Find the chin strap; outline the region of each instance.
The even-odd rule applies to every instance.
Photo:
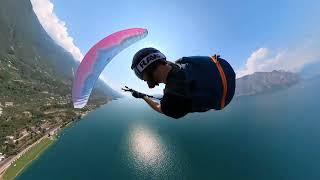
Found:
[[[136,91],[132,89],[127,87],[126,85],[125,88],[120,88],[125,92],[133,92]],[[163,98],[159,98],[149,95],[146,94],[147,97],[160,100]]]

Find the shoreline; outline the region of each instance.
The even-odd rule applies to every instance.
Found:
[[[47,150],[51,145],[57,141],[58,134],[64,130],[64,128],[57,127],[50,131],[54,131],[56,132],[53,136],[49,136],[50,133],[49,133],[42,137],[32,144],[20,152],[16,155],[11,157],[8,157],[9,160],[1,167],[0,168],[0,180],[4,180],[4,176],[9,168],[17,161],[21,158],[33,148],[44,140],[46,139],[50,139],[52,142],[49,144],[43,149],[37,153],[33,159],[29,161],[25,164],[23,166],[13,178],[16,178],[22,172],[31,164],[38,158],[39,158],[41,154]],[[74,122],[70,121],[72,122],[68,123],[68,127],[69,126]]]
[[[9,179],[14,179],[20,175],[28,167],[46,151],[49,147],[55,143],[55,140],[49,137],[43,137],[38,143],[33,146],[26,152],[17,159],[10,164],[10,165],[3,174],[3,178],[4,178],[7,172],[11,170],[10,169],[14,163],[14,167],[20,163],[22,163],[22,168],[18,168],[16,172],[13,169],[14,175],[8,176],[11,178]],[[38,150],[34,156],[32,156],[32,159],[26,161],[26,163],[24,163],[20,162],[24,159],[22,158],[27,158],[28,155],[30,155],[31,151],[35,151],[35,149],[41,147],[42,147],[39,151]],[[43,148],[40,143],[45,143],[45,146]],[[36,146],[38,145],[39,147]],[[46,141],[48,142],[45,142]]]
[[[80,119],[76,121],[71,121],[62,127],[60,126],[55,128],[48,133],[26,148],[24,149],[16,155],[7,158],[7,162],[3,164],[0,168],[0,180],[3,180],[4,176],[8,169],[12,166],[14,162],[18,160],[26,153],[32,148],[39,144],[41,141],[47,138],[49,138],[52,140],[53,137],[57,138],[44,149],[38,153],[37,154],[32,160],[25,164],[25,166],[20,170],[19,171],[14,178],[15,178],[20,175],[20,173],[24,171],[26,167],[28,167],[35,160],[40,157],[41,154],[47,150],[47,148],[57,141],[60,133],[67,128],[68,128],[73,124],[81,120],[85,117],[91,112],[93,112],[97,109],[101,107],[102,106],[98,106],[98,107],[94,109],[91,111],[87,111],[86,113],[82,114]],[[55,132],[54,135],[49,137],[50,132]]]
[[[26,148],[16,155],[10,158],[10,160],[3,165],[0,170],[1,170],[0,175],[0,180],[2,180],[6,172],[11,166],[14,162],[18,160],[26,153],[31,149],[41,142],[43,140],[46,138],[49,138],[46,136],[48,135],[44,136]],[[25,167],[21,169],[22,171]],[[32,162],[31,160],[30,164]]]

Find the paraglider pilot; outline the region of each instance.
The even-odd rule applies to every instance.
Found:
[[[212,109],[216,110],[220,110],[227,106],[233,98],[235,90],[235,72],[228,62],[216,55],[211,57],[207,56],[199,56],[183,57],[173,63],[167,60],[164,54],[154,48],[143,48],[134,55],[131,68],[139,79],[143,80],[148,84],[149,88],[153,88],[161,83],[165,84],[163,96],[160,103],[154,102],[150,96],[131,89],[122,89],[126,91],[130,91],[135,98],[141,98],[148,103],[151,108],[170,117],[177,119],[182,117],[191,112],[205,112]]]

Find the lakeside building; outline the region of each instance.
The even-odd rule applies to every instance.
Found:
[[[28,129],[24,129],[20,131],[19,135],[20,137],[25,136],[29,134],[27,130]]]
[[[69,103],[67,100],[61,100],[56,103],[60,105],[65,105]]]
[[[14,136],[6,136],[6,139],[9,140],[13,140],[14,138]]]
[[[5,102],[5,107],[12,107],[13,106],[13,102]]]
[[[0,153],[0,162],[5,159],[5,154]]]
[[[57,127],[55,128],[49,131],[51,132],[48,133],[49,137],[52,136],[56,135],[59,131],[60,129],[60,127]]]
[[[33,126],[29,129],[31,129],[31,131],[37,134],[41,134],[41,131],[38,130],[37,127]]]
[[[43,130],[48,131],[50,128],[50,123],[46,121],[43,121],[45,122],[40,125],[41,130]]]
[[[6,136],[6,139],[5,144],[13,144],[17,141],[15,141],[15,137],[13,136]]]
[[[23,114],[25,117],[30,118],[32,117],[32,113],[28,111],[24,111]]]

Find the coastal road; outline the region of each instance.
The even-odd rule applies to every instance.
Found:
[[[8,167],[9,164],[10,166],[11,160],[13,157],[12,155],[11,157],[9,157],[4,160],[0,163],[0,180],[2,180],[2,177],[5,171]]]
[[[5,172],[10,166],[13,162],[19,158],[31,148],[40,142],[45,138],[47,138],[49,134],[58,134],[56,133],[60,130],[60,126],[56,127],[55,127],[52,129],[41,138],[31,145],[27,147],[27,148],[23,150],[15,156],[12,156],[7,158],[3,161],[0,164],[0,180],[4,179],[2,178]]]
[[[0,165],[0,180],[2,180],[2,177],[7,169],[8,169],[13,162],[19,158],[31,148],[35,145],[42,141],[45,138],[47,138],[47,135],[45,135],[45,136],[41,138],[31,145],[29,146],[25,149],[19,153],[15,156],[9,157],[4,160]]]

